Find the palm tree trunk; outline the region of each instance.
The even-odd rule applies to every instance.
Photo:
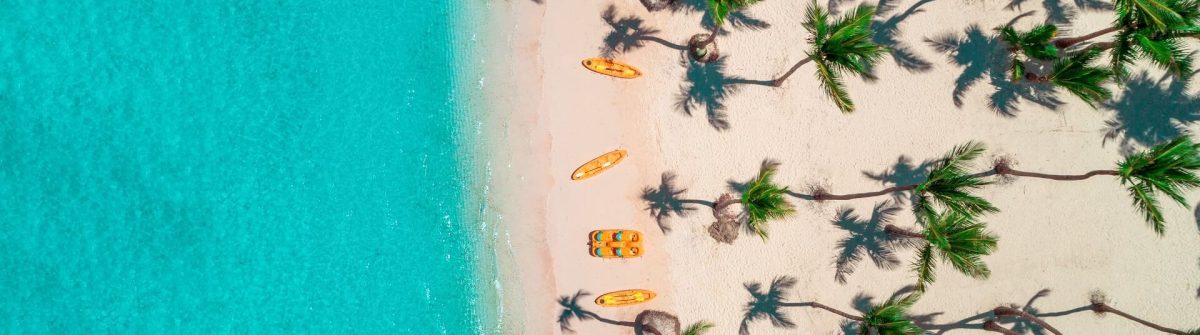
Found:
[[[811,306],[822,309],[833,313],[848,319],[860,322],[863,322],[864,320],[862,317],[856,316],[830,307],[816,302],[810,302]]]
[[[1063,38],[1052,41],[1057,48],[1067,48],[1074,45],[1100,36],[1120,30],[1121,29],[1115,26],[1107,28],[1082,36],[1071,38]]]
[[[1092,309],[1097,311],[1107,313],[1113,313],[1125,318],[1139,323],[1146,326],[1165,333],[1182,335],[1186,335],[1188,334],[1182,331],[1161,326],[1139,318],[1133,316],[1102,303],[1094,303]]]
[[[781,86],[784,81],[788,78],[799,68],[810,61],[812,60],[812,56],[808,56],[803,59],[795,64],[784,74],[780,77],[772,81],[772,85],[776,87]]]
[[[1013,308],[1000,306],[994,309],[993,312],[996,316],[1017,316],[1033,322],[1054,334],[1059,335],[1063,335],[1059,331],[1039,318],[1026,312],[1025,311]]]
[[[1073,181],[1084,180],[1099,175],[1108,175],[1115,176],[1119,175],[1119,172],[1115,170],[1096,170],[1088,172],[1084,174],[1076,175],[1068,175],[1048,174],[1016,170],[1005,164],[998,164],[995,168],[995,173],[1002,175],[1011,175],[1025,177],[1030,177],[1063,181]]]
[[[989,331],[996,332],[1008,335],[1021,335],[1021,334],[1009,329],[1003,327],[999,325],[993,320],[988,320],[984,322],[983,327],[984,329]]]
[[[719,32],[720,27],[714,24],[714,26],[711,32],[709,37],[699,46],[703,47],[707,47],[710,44],[714,42]]]
[[[885,225],[885,232],[891,235],[905,238],[924,239],[925,235],[920,233],[898,227],[891,224]]]
[[[897,192],[910,191],[915,189],[920,184],[912,184],[914,185],[897,186],[884,189],[879,191],[873,192],[859,193],[842,195],[828,194],[816,194],[812,197],[817,201],[832,200],[851,200],[855,199],[879,196]]]

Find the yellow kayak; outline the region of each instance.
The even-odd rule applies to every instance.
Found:
[[[571,177],[572,180],[581,180],[589,178],[606,170],[614,166],[621,161],[627,156],[626,150],[618,149],[600,156],[582,165],[574,171]]]
[[[614,307],[630,305],[646,302],[654,298],[656,295],[653,291],[638,289],[632,289],[607,293],[597,297],[595,301],[597,305],[608,307]]]
[[[620,78],[630,79],[638,77],[641,75],[641,71],[630,65],[620,63],[610,59],[598,58],[588,58],[581,61],[584,67],[592,71],[602,74]]]

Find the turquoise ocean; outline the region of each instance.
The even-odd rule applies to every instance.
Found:
[[[473,171],[480,113],[466,96],[479,89],[467,70],[475,55],[469,33],[458,31],[470,15],[461,1],[373,0],[0,0],[0,334],[215,334],[219,333],[344,334],[490,334],[496,327],[494,260],[481,223],[481,173]]]

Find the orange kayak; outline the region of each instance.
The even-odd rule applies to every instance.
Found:
[[[572,180],[581,180],[589,178],[606,170],[614,166],[623,160],[627,155],[627,151],[622,149],[618,149],[600,156],[582,165],[574,171],[571,177]]]
[[[610,59],[600,58],[588,58],[581,61],[584,67],[594,72],[615,77],[629,79],[635,78],[641,76],[641,71],[630,65],[620,63]]]
[[[597,305],[608,307],[616,307],[637,304],[645,302],[655,298],[656,294],[652,291],[639,289],[632,289],[607,293],[597,297],[595,301]]]

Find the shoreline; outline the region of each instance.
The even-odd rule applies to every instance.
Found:
[[[505,295],[505,334],[558,334],[556,298],[585,290],[594,295],[625,288],[647,288],[660,293],[658,299],[632,308],[602,309],[587,301],[584,307],[607,318],[629,321],[643,308],[675,313],[684,325],[703,319],[717,324],[711,334],[736,334],[752,285],[787,276],[798,281],[785,297],[788,302],[816,301],[846,310],[857,309],[860,295],[878,302],[913,282],[907,268],[912,250],[896,250],[900,265],[890,268],[863,261],[840,283],[834,276],[841,241],[870,235],[854,229],[877,217],[876,208],[901,207],[891,222],[904,228],[916,225],[904,196],[818,203],[789,197],[798,214],[770,224],[771,238],[765,242],[745,232],[732,245],[715,243],[705,229],[713,220],[708,207],[697,206],[666,217],[662,230],[648,212],[642,189],[662,187],[664,173],[675,175],[672,185],[681,198],[710,201],[753,176],[763,158],[783,162],[777,181],[798,191],[819,185],[840,193],[875,190],[919,178],[922,167],[955,145],[977,139],[990,147],[979,164],[1001,157],[1016,159],[1018,166],[1034,170],[1071,172],[1086,168],[1107,168],[1120,158],[1123,147],[1105,138],[1102,130],[1115,112],[1091,109],[1067,95],[1055,110],[1017,98],[1019,113],[1011,116],[987,110],[995,97],[984,71],[956,105],[951,96],[970,67],[932,49],[923,40],[1002,24],[1018,14],[997,3],[924,3],[906,0],[877,19],[884,22],[904,14],[894,38],[916,58],[929,64],[927,71],[905,68],[891,55],[879,63],[876,81],[847,80],[860,111],[845,116],[836,110],[804,67],[780,89],[753,85],[723,86],[710,78],[768,78],[785,69],[806,51],[800,21],[806,3],[764,2],[746,10],[746,17],[767,25],[732,27],[721,39],[722,67],[699,67],[681,60],[679,51],[652,41],[613,56],[644,69],[643,77],[631,81],[601,77],[579,68],[578,59],[598,56],[612,28],[599,17],[612,4],[618,19],[632,16],[666,42],[681,41],[702,31],[702,12],[694,10],[649,12],[636,1],[605,1],[568,4],[517,0],[489,3],[504,28],[492,31],[497,62],[514,65],[495,68],[490,78],[511,78],[512,92],[496,92],[492,105],[506,108],[485,121],[498,150],[489,204],[504,218],[496,243]],[[1191,209],[1167,204],[1168,234],[1158,238],[1143,225],[1121,188],[1112,181],[1096,178],[1067,185],[1020,178],[979,192],[1003,211],[983,218],[1001,239],[998,251],[984,258],[994,272],[989,280],[974,280],[941,265],[939,279],[912,311],[932,325],[962,324],[1000,304],[1025,303],[1040,289],[1053,290],[1034,306],[1047,313],[1081,306],[1091,290],[1104,289],[1117,304],[1166,324],[1190,327],[1187,310],[1200,310],[1200,298],[1191,298],[1200,282],[1195,219]],[[587,231],[607,228],[638,229],[647,235],[647,255],[635,260],[599,261],[578,247]],[[841,332],[839,317],[810,309],[786,309],[796,328],[778,328],[762,320],[747,325],[752,334]],[[1143,329],[1117,318],[1081,314],[1054,318],[1055,327],[1072,332],[1140,333]],[[630,148],[630,157],[619,167],[580,183],[565,178],[578,164],[618,146]],[[570,325],[578,334],[632,334],[631,329],[595,321],[574,321]],[[1104,25],[1109,16],[1083,10],[1073,26],[1083,32]],[[695,92],[691,114],[680,111],[680,100]],[[951,328],[946,334],[985,334],[981,329]],[[707,116],[704,107],[714,102],[724,107]],[[1136,72],[1159,73],[1141,63]],[[850,223],[838,220],[845,213],[857,218]],[[1020,22],[1032,25],[1043,12]]]

